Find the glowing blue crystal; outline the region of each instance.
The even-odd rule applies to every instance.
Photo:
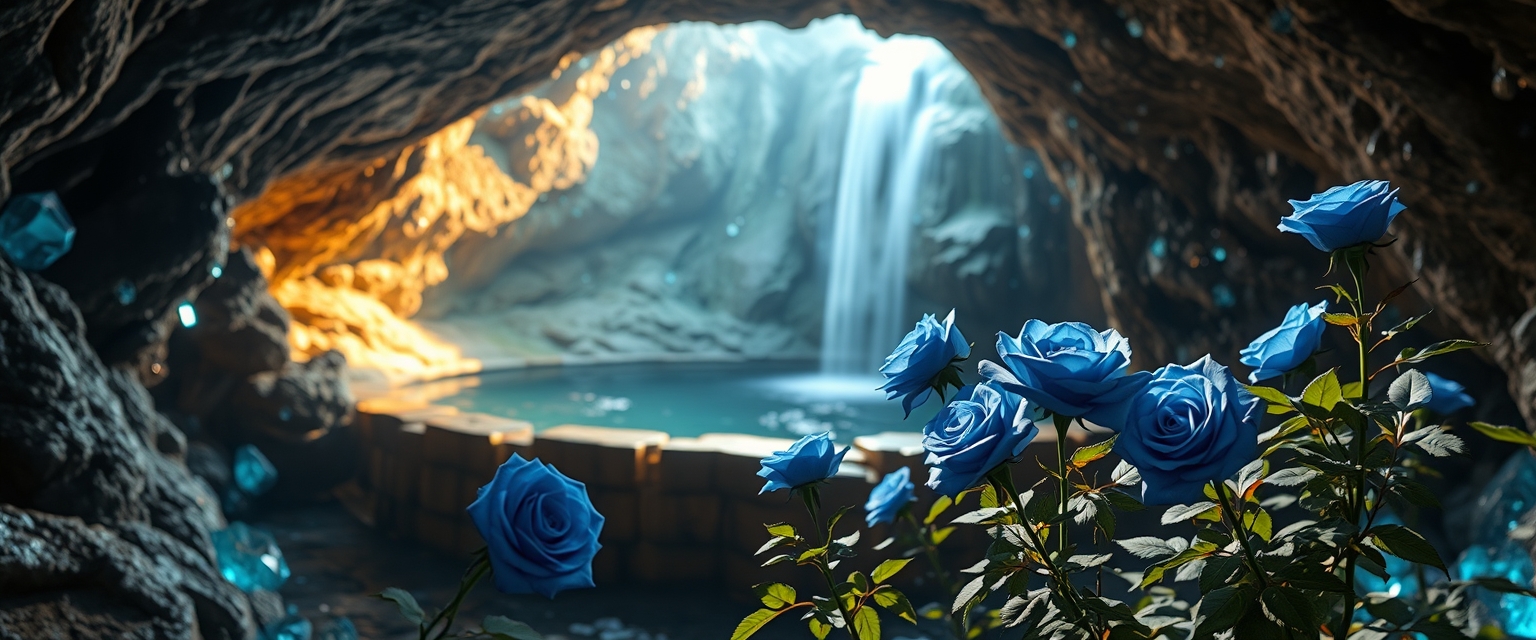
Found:
[[[1168,248],[1168,244],[1165,238],[1161,237],[1157,237],[1152,243],[1149,250],[1152,256],[1156,258],[1162,258],[1166,256]]]
[[[1212,257],[1217,262],[1223,262],[1227,259],[1228,253],[1225,247],[1217,246],[1212,249]]]
[[[290,613],[289,615],[268,625],[262,632],[262,640],[311,640],[313,633],[313,626],[306,618]]]
[[[270,461],[254,445],[242,445],[234,452],[233,473],[236,485],[245,493],[252,496],[260,495],[270,489],[277,482],[277,471]]]
[[[1139,19],[1132,17],[1126,23],[1126,27],[1130,36],[1134,38],[1141,38],[1144,34],[1144,27],[1142,23]]]
[[[120,279],[115,286],[115,293],[120,304],[125,305],[129,305],[135,301],[137,293],[136,286],[130,281],[126,279]]]
[[[281,551],[270,534],[251,527],[242,522],[233,522],[225,529],[211,534],[221,574],[226,580],[247,593],[261,589],[276,591],[287,580],[291,572]]]
[[[54,191],[16,195],[11,198],[0,213],[0,247],[17,267],[32,271],[40,271],[50,266],[71,249],[76,230]]]
[[[197,316],[194,306],[189,302],[183,302],[177,308],[177,313],[179,321],[184,327],[189,328],[194,327],[197,323]]]
[[[1070,30],[1063,31],[1062,38],[1063,46],[1069,49],[1075,48],[1077,41],[1077,37],[1075,33]]]
[[[346,616],[336,616],[320,623],[315,636],[316,640],[358,640],[359,636],[354,624]]]
[[[1519,526],[1519,519],[1536,505],[1536,458],[1527,450],[1522,450],[1507,461],[1480,496],[1471,521],[1472,544],[1460,555],[1450,573],[1463,580],[1477,577],[1501,577],[1523,586],[1531,586],[1536,574],[1530,555],[1521,542],[1510,539],[1510,533]],[[1536,600],[1516,594],[1502,594],[1480,589],[1477,596],[1487,607],[1493,619],[1507,635],[1536,639]]]

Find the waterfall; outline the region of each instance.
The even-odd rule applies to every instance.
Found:
[[[935,82],[929,61],[939,56],[959,67],[937,43],[926,38],[896,37],[872,50],[856,84],[839,170],[823,320],[821,367],[824,374],[872,374],[899,340],[913,319],[906,317],[906,275],[910,238],[934,138],[930,131],[946,106],[941,99],[943,83]]]

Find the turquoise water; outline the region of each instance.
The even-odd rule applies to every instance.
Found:
[[[472,411],[526,420],[540,430],[565,423],[660,430],[681,437],[713,432],[738,433],[791,438],[828,430],[845,443],[855,436],[886,431],[919,431],[940,406],[936,398],[904,420],[898,401],[887,401],[877,389],[879,377],[824,376],[817,372],[814,364],[751,363],[747,364],[673,364],[603,365],[529,369],[488,374],[465,381],[472,386],[434,402]]]

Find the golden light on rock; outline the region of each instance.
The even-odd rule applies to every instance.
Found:
[[[276,299],[294,316],[290,339],[296,356],[309,357],[333,348],[342,352],[352,366],[376,369],[395,382],[430,379],[479,371],[482,364],[409,320],[421,307],[423,291],[450,276],[444,254],[465,235],[494,235],[523,216],[543,193],[579,184],[597,160],[599,142],[590,128],[594,99],[608,88],[611,76],[621,67],[647,51],[660,27],[637,28],[593,56],[589,67],[562,80],[558,74],[548,91],[498,105],[494,116],[477,112],[390,157],[363,163],[310,168],[276,180],[262,195],[234,210],[236,240],[251,247]],[[521,141],[507,149],[513,160],[505,171],[470,138],[478,127],[499,140]],[[581,56],[568,56],[560,67],[565,70]]]

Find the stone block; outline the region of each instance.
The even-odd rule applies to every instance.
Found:
[[[417,501],[423,510],[446,515],[452,515],[460,512],[470,503],[461,501],[464,476],[456,467],[440,464],[425,464],[422,469],[418,486]]]
[[[494,456],[494,446],[503,442],[531,442],[534,427],[528,422],[479,413],[459,413],[426,418],[423,442],[423,456],[429,462],[437,462],[457,465],[467,469],[480,469]]]
[[[459,545],[458,532],[460,519],[453,516],[440,514],[425,510],[416,510],[412,537],[418,541],[434,549],[448,553],[456,553]]]
[[[538,433],[533,444],[533,453],[546,463],[552,464],[564,474],[592,486],[608,488],[631,488],[648,482],[653,467],[659,460],[661,447],[669,438],[665,432],[634,429],[625,429],[571,425],[561,425]]]
[[[694,492],[713,487],[716,470],[721,453],[714,444],[694,438],[672,438],[661,448],[659,462],[657,466],[656,480],[664,491]]]
[[[639,538],[639,495],[636,490],[606,490],[588,488],[588,493],[594,507],[606,520],[599,540],[605,544],[611,542],[630,542]]]
[[[650,542],[640,542],[635,545],[629,555],[628,579],[633,582],[653,584],[676,584],[680,583],[695,584],[714,582],[718,579],[719,563],[719,550],[708,546],[689,544],[662,544]]]
[[[712,493],[675,493],[649,488],[641,491],[639,495],[639,538],[646,541],[664,543],[690,543],[713,544],[720,538],[722,497]]]

